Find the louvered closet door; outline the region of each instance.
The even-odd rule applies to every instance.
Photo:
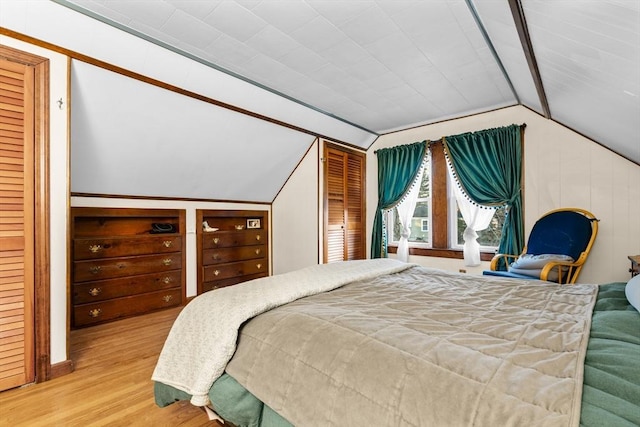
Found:
[[[34,381],[34,335],[33,312],[34,274],[34,185],[33,133],[34,105],[33,97],[34,77],[32,68],[8,61],[0,61],[0,391]]]
[[[338,261],[360,259],[365,258],[364,210],[364,196],[365,158],[363,154],[347,150],[327,143],[325,150],[324,186],[325,190],[325,224],[324,259],[326,263]]]
[[[326,195],[325,202],[327,219],[325,226],[325,256],[324,258],[327,263],[344,260],[347,252],[345,230],[346,232],[346,196],[344,178],[347,162],[347,154],[333,149],[327,149],[325,158],[326,159],[325,188]]]

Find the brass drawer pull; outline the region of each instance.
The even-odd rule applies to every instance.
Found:
[[[215,275],[213,276],[217,276],[221,273],[220,272],[219,270],[214,270],[213,274]]]
[[[162,263],[164,266],[168,266],[172,264],[172,259],[168,258],[167,258],[163,260]]]
[[[95,288],[91,288],[88,292],[91,296],[95,296],[94,297],[98,295],[102,292],[101,289],[102,288],[93,287]]]
[[[260,254],[261,250],[262,249],[258,248],[256,250],[255,248],[255,253],[256,255]]]
[[[171,282],[172,282],[172,278],[168,276],[162,279],[163,283],[168,284]]]
[[[90,266],[89,269],[90,273],[95,275],[101,272],[101,266]]]
[[[243,230],[245,226],[243,225],[235,225],[235,229],[238,230]]]
[[[94,253],[94,254],[99,252],[99,251],[103,249],[103,247],[99,244],[95,245],[89,245],[89,248],[90,252]]]
[[[215,260],[220,260],[220,258],[219,254],[215,253],[212,255],[212,259]]]
[[[169,303],[172,300],[173,296],[171,295],[166,295],[162,297],[162,299],[165,303]]]
[[[259,241],[261,240],[261,235],[257,234],[259,235],[256,235],[256,240]]]
[[[256,264],[257,269],[261,269],[262,265],[263,264],[260,263]]]
[[[164,247],[168,248],[172,246],[173,242],[170,240],[164,240],[166,241],[162,241],[164,242],[162,243]]]
[[[218,244],[220,239],[216,237],[217,238],[213,238],[213,244],[217,245]]]
[[[99,308],[88,311],[90,312],[89,313],[89,316],[93,318],[96,318],[100,316],[102,312],[103,311]]]

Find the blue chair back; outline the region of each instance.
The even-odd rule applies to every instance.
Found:
[[[530,234],[527,246],[527,253],[535,255],[546,254],[558,254],[569,255],[576,261],[582,252],[586,249],[593,233],[592,228],[591,219],[578,212],[570,211],[560,211],[558,212],[553,212],[539,219],[534,225]]]

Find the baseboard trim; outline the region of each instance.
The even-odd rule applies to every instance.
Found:
[[[62,362],[51,365],[50,374],[50,379],[54,379],[71,373],[74,371],[74,365],[72,360],[67,360]]]

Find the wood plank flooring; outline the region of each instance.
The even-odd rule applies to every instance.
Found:
[[[162,409],[155,405],[151,377],[160,351],[171,326],[181,308],[175,308],[93,327],[71,331],[71,357],[75,364],[75,372],[44,383],[30,385],[0,393],[0,426],[27,427],[50,426],[215,426],[219,424],[210,421],[203,411],[185,402],[179,402]]]

